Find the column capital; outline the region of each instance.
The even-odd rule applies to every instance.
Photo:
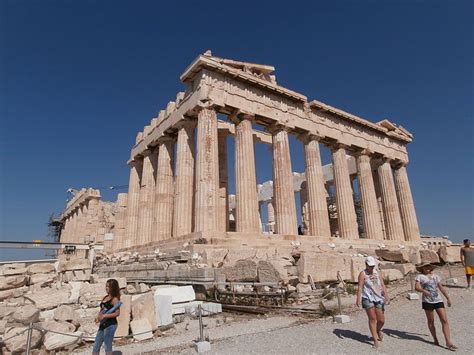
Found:
[[[142,164],[143,160],[143,159],[139,157],[136,157],[128,163],[129,167],[131,168],[138,167]]]
[[[392,161],[392,166],[396,169],[403,168],[401,167],[406,167],[408,164],[408,162],[397,159],[396,159]]]
[[[237,124],[244,120],[248,120],[252,122],[255,120],[255,115],[251,113],[243,111],[239,109],[235,109],[230,115],[228,115],[229,120],[235,124]]]
[[[374,156],[374,152],[372,150],[368,149],[356,149],[358,150],[354,150],[353,155],[356,157],[365,156],[371,158]]]
[[[146,149],[140,154],[144,157],[146,157],[152,153],[153,148],[149,147],[146,148],[148,149]]]
[[[298,134],[296,137],[296,138],[304,143],[307,143],[311,141],[315,140],[318,142],[325,138],[323,135],[321,135],[309,132],[304,132],[306,133]]]
[[[265,129],[272,134],[274,134],[282,131],[286,131],[287,133],[291,132],[291,128],[281,123],[277,122],[275,122],[270,125],[266,126]]]
[[[342,148],[343,149],[347,151],[350,149],[350,146],[347,145],[339,142],[334,142],[336,143],[329,144],[328,147],[331,151],[332,152],[334,152]]]
[[[179,130],[179,129],[184,128],[195,128],[197,124],[197,120],[191,117],[184,116],[174,127],[175,128]]]
[[[170,133],[165,133],[158,141],[158,146],[169,143],[173,143],[175,140],[175,135]]]
[[[205,109],[215,110],[216,106],[217,106],[213,101],[209,99],[204,99],[206,100],[200,100],[197,105],[196,108],[196,109],[198,112]]]

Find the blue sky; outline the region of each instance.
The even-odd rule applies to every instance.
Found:
[[[48,216],[63,209],[68,187],[124,185],[128,183],[127,159],[136,135],[183,87],[178,77],[197,55],[210,48],[216,56],[275,65],[278,81],[281,85],[373,121],[387,118],[406,127],[416,138],[408,147],[411,163],[408,169],[421,229],[424,234],[450,235],[456,241],[473,235],[473,85],[472,60],[473,54],[472,1],[419,1],[260,1],[229,3],[218,1],[104,1],[2,0],[0,4],[0,240],[22,240],[45,239]],[[270,153],[265,147],[257,146],[258,182],[272,178],[267,161]],[[291,145],[294,170],[303,171],[302,146],[293,139]],[[31,257],[23,252],[0,250],[0,259]],[[113,199],[113,193],[104,190],[103,197]],[[323,151],[323,163],[329,163],[329,155]],[[229,171],[233,176],[232,156]]]

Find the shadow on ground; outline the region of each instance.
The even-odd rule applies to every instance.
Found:
[[[373,339],[372,338],[368,336],[351,330],[343,329],[334,329],[333,333],[341,339],[348,338],[358,341],[362,343],[372,345],[371,341]]]
[[[389,336],[400,339],[411,340],[423,342],[431,344],[434,342],[426,340],[424,337],[428,336],[427,334],[423,334],[407,332],[399,330],[390,329],[384,328],[382,332],[386,334]]]

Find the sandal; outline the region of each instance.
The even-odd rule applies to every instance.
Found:
[[[458,350],[458,347],[454,345],[450,345],[452,346],[447,346],[447,349],[451,351],[455,351]]]

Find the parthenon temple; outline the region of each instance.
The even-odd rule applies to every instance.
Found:
[[[112,226],[102,225],[95,227],[88,216],[97,215],[90,208],[95,208],[101,195],[90,189],[84,190],[71,201],[62,216],[64,226],[60,239],[69,242],[84,242],[84,238],[93,236],[106,242],[110,251],[128,250],[182,241],[206,240],[210,244],[231,241],[238,243],[306,240],[310,241],[398,245],[420,245],[420,234],[407,172],[408,156],[406,145],[412,141],[412,133],[387,119],[374,123],[300,94],[277,84],[273,66],[218,58],[208,51],[195,59],[179,78],[186,88],[138,133],[128,161],[130,169],[128,193],[119,194]],[[255,143],[268,144],[272,154],[272,180],[257,185]],[[289,139],[292,134],[304,147],[304,171],[296,174],[292,167]],[[234,138],[235,156],[235,196],[229,193],[227,142]],[[322,165],[320,146],[330,148],[332,164]],[[297,210],[301,210],[302,233],[298,231]],[[296,208],[295,193],[299,193],[300,208]]]

